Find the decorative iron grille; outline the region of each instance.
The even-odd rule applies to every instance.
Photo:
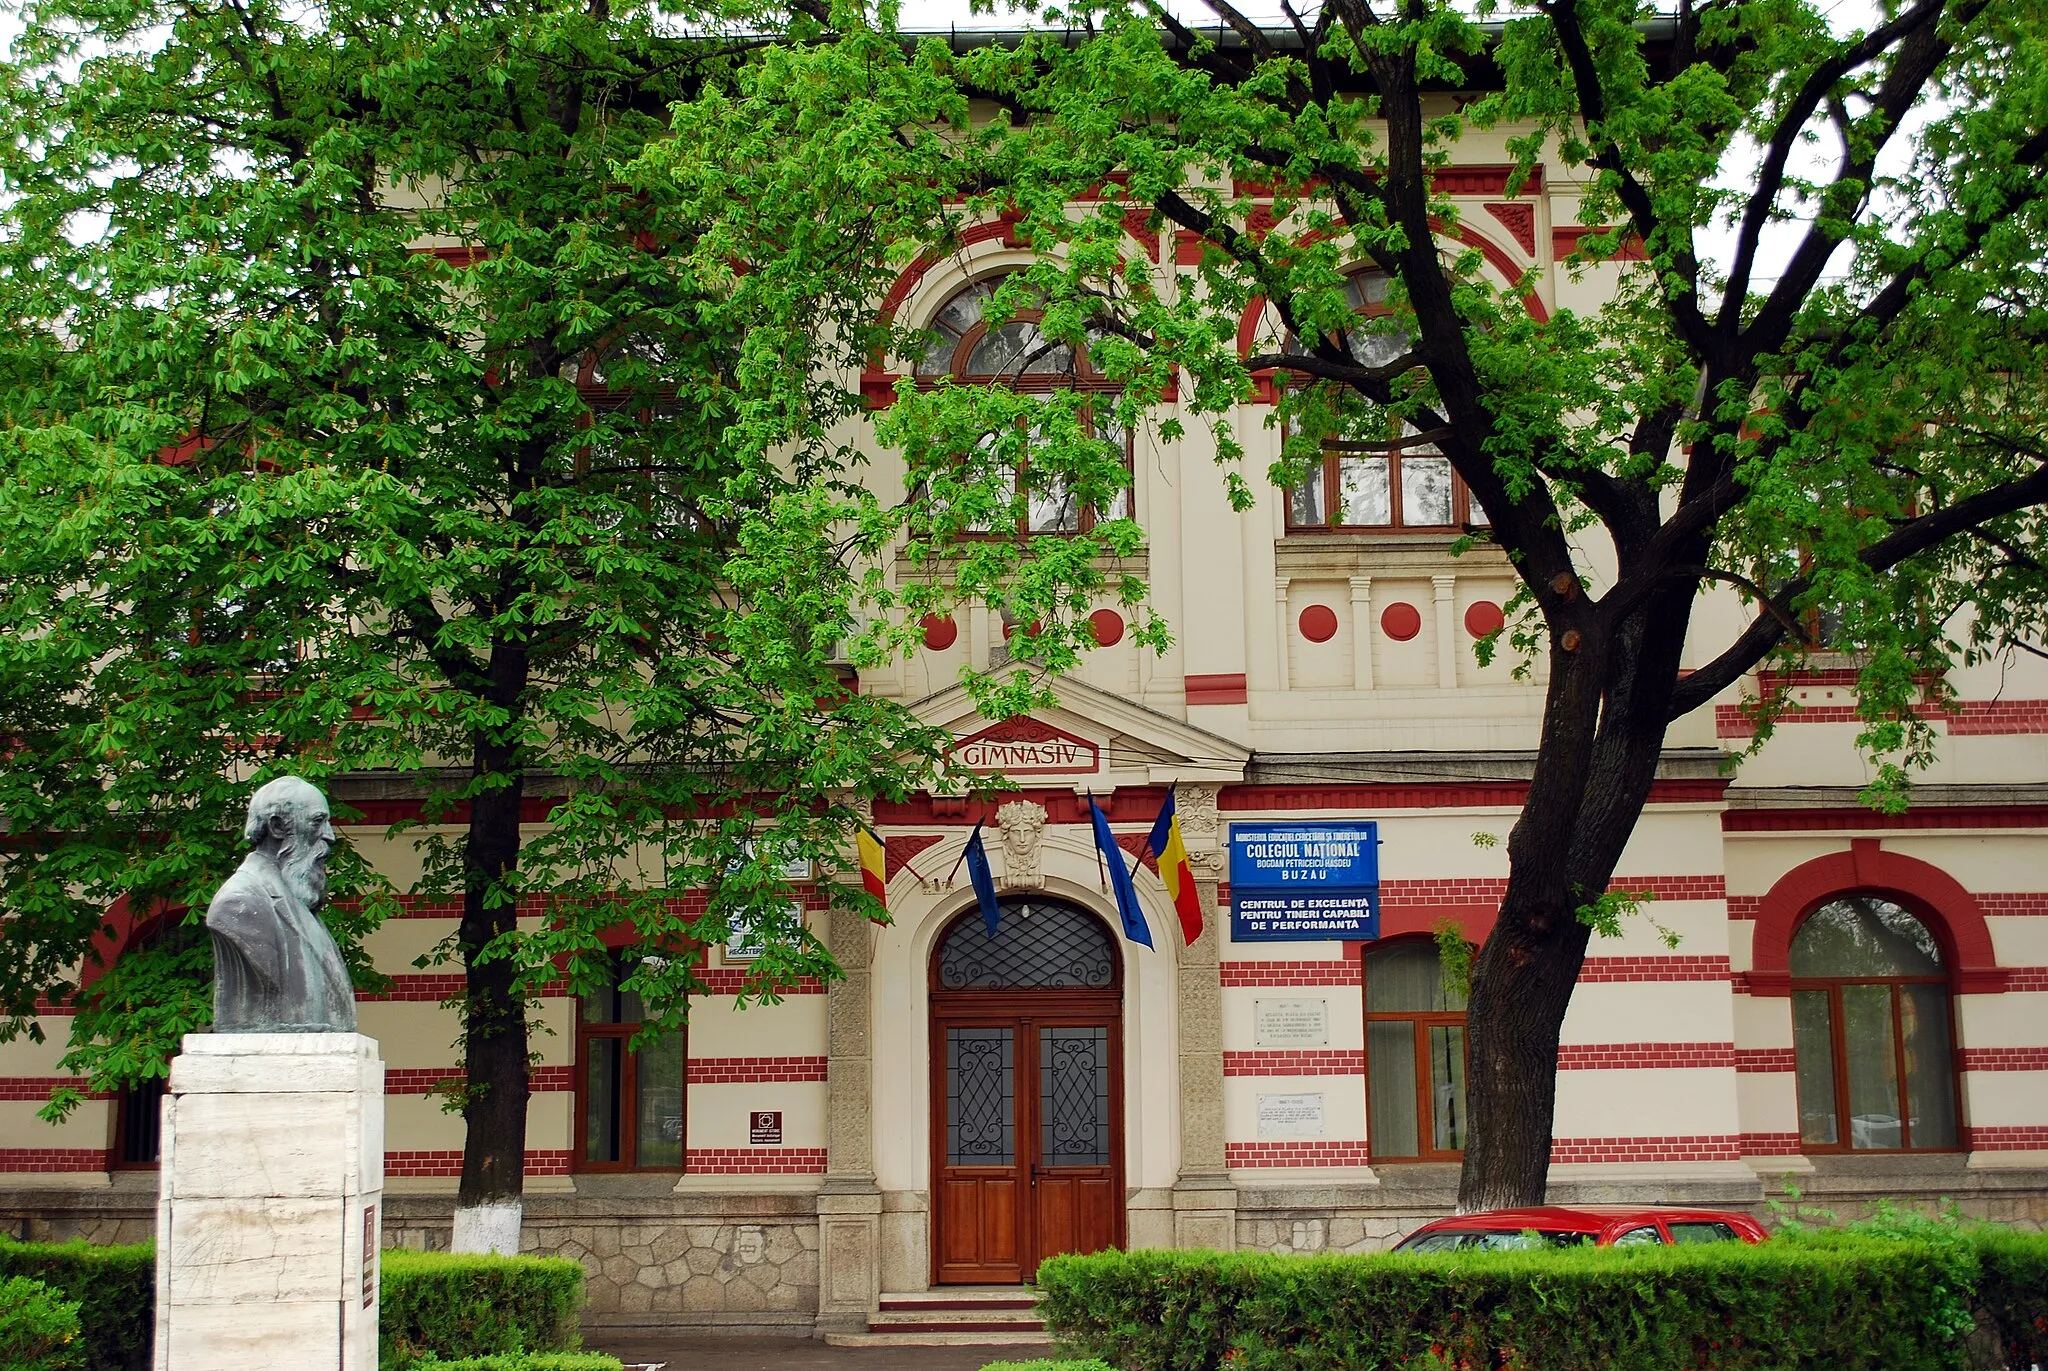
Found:
[[[1115,953],[1103,923],[1075,906],[1044,900],[1003,900],[996,938],[990,940],[983,920],[972,915],[957,922],[945,938],[939,955],[939,986],[944,989],[1108,988],[1114,983]]]

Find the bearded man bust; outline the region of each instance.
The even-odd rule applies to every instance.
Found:
[[[336,838],[327,801],[315,787],[298,776],[285,776],[266,783],[251,798],[244,834],[254,849],[215,895],[206,916],[215,954],[215,1033],[355,1032],[357,1024],[352,984],[338,946],[315,912],[326,896],[326,858]]]

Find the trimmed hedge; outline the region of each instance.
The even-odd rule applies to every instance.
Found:
[[[0,1238],[0,1281],[14,1276],[40,1282],[65,1301],[77,1304],[84,1359],[78,1364],[90,1371],[146,1371],[151,1362],[154,1321],[154,1248],[148,1243],[129,1246],[96,1246],[81,1240],[59,1244],[17,1242]]]
[[[1048,1359],[1035,1359],[1021,1362],[1004,1361],[991,1363],[983,1367],[981,1371],[1116,1371],[1106,1363],[1096,1359],[1076,1360]]]
[[[585,1298],[586,1271],[578,1261],[564,1258],[478,1256],[393,1250],[383,1253],[380,1299],[380,1371],[403,1371],[430,1355],[450,1360],[519,1353],[570,1352],[581,1347],[577,1316]]]
[[[588,1353],[536,1353],[494,1355],[449,1361],[427,1360],[413,1363],[421,1371],[623,1371],[623,1364],[616,1358],[606,1354]]]
[[[76,1304],[59,1299],[45,1284],[18,1276],[0,1280],[0,1367],[10,1371],[76,1371],[86,1365]]]
[[[1953,1371],[1962,1366],[1975,1308],[2009,1350],[2042,1332],[2048,1238],[1974,1229],[1942,1238],[1799,1234],[1754,1247],[1738,1243],[1626,1249],[1311,1257],[1183,1252],[1106,1253],[1055,1258],[1039,1267],[1040,1308],[1063,1351],[1101,1359],[1129,1371],[1371,1371],[1376,1368],[1468,1368],[1507,1371],[1577,1371],[1609,1365],[1636,1371]],[[2008,1350],[2007,1366],[2031,1365]]]
[[[2048,1236],[1985,1227],[1966,1230],[1980,1262],[1976,1300],[1979,1334],[1995,1343],[1995,1350],[2005,1367],[2023,1368],[2048,1365]]]

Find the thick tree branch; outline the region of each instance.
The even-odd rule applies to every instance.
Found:
[[[1781,115],[1758,175],[1758,185],[1746,203],[1738,233],[1736,253],[1718,325],[1723,331],[1732,329],[1740,318],[1761,235],[1784,180],[1785,166],[1815,111],[1828,99],[1843,76],[1882,55],[1896,40],[1940,16],[1948,0],[1923,0],[1815,69]],[[1854,159],[1852,140],[1844,129],[1845,163]]]
[[[1883,572],[1951,537],[1962,535],[1993,519],[2048,501],[2048,464],[2031,473],[1905,523],[1861,552],[1860,558],[1870,570]],[[1713,661],[1679,682],[1672,694],[1668,718],[1676,719],[1708,702],[1760,662],[1785,638],[1785,625],[1774,618],[1759,618]],[[1797,599],[1810,585],[1810,579],[1802,575],[1779,592],[1788,601]]]

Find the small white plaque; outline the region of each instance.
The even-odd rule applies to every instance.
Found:
[[[1258,1135],[1259,1139],[1318,1138],[1325,1135],[1323,1094],[1319,1093],[1299,1094],[1261,1094],[1257,1096]]]
[[[1255,1040],[1259,1047],[1319,1047],[1328,1045],[1328,1000],[1321,998],[1309,999],[1259,999],[1254,1002]]]

